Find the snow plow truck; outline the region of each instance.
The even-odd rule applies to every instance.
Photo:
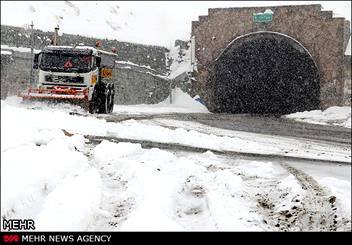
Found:
[[[65,101],[80,105],[91,113],[110,113],[113,111],[115,90],[114,83],[113,70],[117,56],[115,52],[108,52],[96,48],[85,46],[47,46],[39,53],[34,55],[33,69],[39,69],[36,86],[34,87],[29,87],[27,91],[23,92],[19,95],[24,101],[39,100],[60,102]]]

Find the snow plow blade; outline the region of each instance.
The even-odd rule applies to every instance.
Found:
[[[83,95],[70,95],[52,94],[33,93],[21,93],[20,96],[21,97],[24,99],[30,99],[28,100],[34,99],[32,100],[40,99],[44,99],[65,100],[71,100],[69,99],[78,100],[84,100],[87,98]]]
[[[86,89],[77,89],[58,87],[56,87],[52,89],[37,89],[29,88],[27,92],[23,92],[19,94],[19,97],[21,97],[24,99],[32,100],[41,99],[46,99],[51,100],[49,99],[58,100],[88,100],[88,90]]]
[[[88,94],[88,90],[86,89],[60,88],[56,87],[52,89],[39,89],[29,88],[28,91],[20,93],[18,96],[20,97],[25,101],[43,101],[57,103],[65,102],[81,106],[86,110],[90,109],[89,108]]]

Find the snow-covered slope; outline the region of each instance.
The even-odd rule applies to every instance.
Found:
[[[35,27],[45,31],[52,31],[55,26],[59,24],[62,32],[72,34],[102,38],[114,39],[145,44],[159,45],[167,47],[172,47],[176,39],[189,39],[191,31],[191,21],[197,20],[199,15],[206,15],[209,8],[224,7],[264,6],[283,5],[288,5],[287,1],[186,1],[182,2],[158,1],[127,1],[125,2],[113,1],[31,1],[25,2],[5,1],[1,1],[1,23],[5,25],[22,26],[29,23],[33,20]],[[325,10],[332,10],[338,14],[350,20],[351,4],[347,1],[333,2],[303,1],[293,1],[288,4],[313,4],[321,3]]]

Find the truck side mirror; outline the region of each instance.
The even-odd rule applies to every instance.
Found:
[[[39,57],[40,53],[36,54],[35,53],[34,58],[33,69],[38,69]]]
[[[100,67],[101,63],[101,57],[96,57],[96,66],[99,67]]]

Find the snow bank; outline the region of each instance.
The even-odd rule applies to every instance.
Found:
[[[207,108],[202,104],[194,99],[188,94],[184,92],[180,89],[176,88],[172,90],[172,102],[170,105],[170,97],[169,97],[164,101],[158,104],[159,105],[166,105],[172,107],[186,108],[193,112],[200,112],[204,113],[209,112]]]
[[[65,112],[30,110],[23,108],[14,107],[1,100],[2,117],[1,122],[2,133],[1,138],[1,218],[30,218],[35,220],[35,224],[38,230],[84,230],[97,211],[96,204],[100,202],[100,196],[99,177],[89,165],[87,157],[83,154],[85,138],[81,135],[66,136],[61,129],[60,123],[65,120]],[[11,103],[15,103],[14,99]]]
[[[36,224],[36,230],[44,231],[77,231],[86,230],[89,224],[93,222],[96,213],[100,203],[101,187],[101,180],[97,170],[91,168],[86,171],[82,172],[76,176],[69,179],[49,194],[43,205],[43,209],[35,220]]]
[[[165,124],[168,126],[176,126],[176,129],[170,129],[166,127],[150,125],[147,121],[145,123],[133,120],[129,120],[118,124],[109,124],[107,135],[124,138],[140,139],[165,143],[176,143],[184,145],[199,147],[216,150],[222,150],[242,152],[252,153],[273,154],[329,160],[351,161],[350,150],[343,147],[334,151],[328,150],[332,147],[328,144],[324,144],[311,141],[307,142],[289,138],[262,135],[258,134],[251,134],[231,131],[231,134],[218,136],[211,131],[212,127],[203,127],[206,130],[202,130],[202,125],[194,123],[193,127],[187,128],[179,126],[184,122],[172,124]],[[224,130],[217,130],[220,132],[224,132]]]
[[[321,178],[317,178],[318,182],[329,190],[330,194],[336,196],[337,200],[337,205],[339,208],[338,212],[344,216],[351,218],[351,182],[349,181],[343,180],[333,177],[325,177]]]
[[[295,113],[284,116],[284,117],[294,119],[298,121],[301,121],[309,123],[322,124],[333,125],[351,128],[351,107],[339,107],[335,106],[327,109],[323,111],[319,110],[308,111],[300,112]]]
[[[147,104],[135,105],[114,105],[114,113],[125,114],[147,114],[170,113],[209,113],[208,109],[204,105],[192,98],[186,93],[184,93],[181,89],[177,88],[172,91],[172,103],[170,103],[170,99],[169,97],[165,100],[157,104],[153,104],[145,105]]]

